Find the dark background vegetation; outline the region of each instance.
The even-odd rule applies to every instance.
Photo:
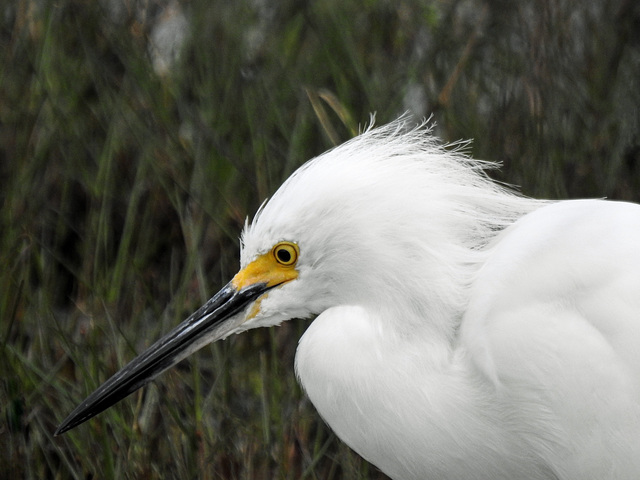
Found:
[[[132,397],[60,438],[51,437],[56,425],[103,380],[202,303],[232,276],[237,266],[238,235],[246,217],[302,162],[353,136],[374,111],[380,124],[409,111],[419,117],[432,115],[443,141],[473,138],[473,156],[504,163],[496,178],[519,186],[526,195],[550,198],[605,197],[635,201],[640,200],[640,9],[636,0],[404,0],[234,1],[20,0],[3,4],[0,13],[0,225],[0,471],[4,477],[33,479],[198,478],[385,478],[346,447],[324,426],[294,381],[293,364],[296,343],[307,324],[297,320],[277,329],[256,331],[210,346]],[[160,27],[175,41],[173,57],[160,57]]]

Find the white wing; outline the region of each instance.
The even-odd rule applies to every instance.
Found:
[[[539,457],[550,466],[559,478],[584,479],[640,479],[640,206],[626,203],[598,201],[567,201],[544,207],[523,218],[499,236],[473,287],[470,303],[462,324],[461,343],[484,378],[496,387],[496,402],[503,408],[508,428],[523,439]]]

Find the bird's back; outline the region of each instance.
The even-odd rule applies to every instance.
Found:
[[[567,201],[544,207],[524,217],[498,237],[476,281],[462,327],[462,343],[488,383],[495,386],[497,401],[504,406],[508,428],[530,443],[532,451],[551,466],[559,478],[583,479],[592,478],[631,479],[640,476],[640,247],[640,205],[600,201]]]

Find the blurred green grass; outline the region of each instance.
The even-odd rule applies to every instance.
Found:
[[[640,11],[633,0],[592,2],[568,1],[371,1],[175,2],[188,18],[189,36],[175,65],[157,74],[150,46],[154,25],[167,17],[166,2],[19,1],[4,8],[0,26],[0,257],[1,379],[0,470],[13,478],[322,478],[386,478],[333,437],[294,381],[293,362],[296,344],[307,323],[296,320],[276,329],[251,332],[211,346],[107,412],[59,438],[51,437],[56,425],[96,386],[202,303],[232,276],[237,266],[238,235],[247,216],[303,161],[352,136],[377,111],[377,123],[388,122],[407,110],[419,116],[433,114],[444,141],[472,138],[475,157],[504,162],[497,179],[519,185],[527,195],[551,198],[602,197],[635,201],[640,200]]]

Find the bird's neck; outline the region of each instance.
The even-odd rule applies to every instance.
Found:
[[[320,414],[342,440],[362,456],[377,465],[393,478],[452,478],[440,466],[460,463],[460,472],[453,468],[453,473],[468,472],[469,468],[485,470],[488,478],[517,478],[513,472],[523,471],[517,466],[498,461],[498,455],[506,455],[515,443],[501,427],[491,392],[477,382],[462,353],[452,349],[444,342],[393,335],[378,321],[380,312],[372,312],[360,306],[344,306],[328,309],[314,321],[300,341],[296,358],[296,370],[301,383]]]

